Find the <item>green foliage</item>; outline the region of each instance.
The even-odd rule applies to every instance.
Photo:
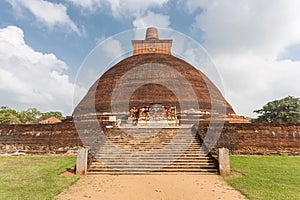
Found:
[[[43,120],[47,119],[51,117],[54,117],[61,120],[65,119],[65,118],[62,114],[61,112],[45,112],[47,113],[42,113],[40,118],[39,119],[39,120]]]
[[[22,199],[26,200],[37,199],[52,199],[60,193],[61,193],[63,189],[71,185],[79,179],[79,177],[73,176],[58,176],[68,168],[73,166],[76,162],[76,158],[67,156],[58,157],[44,156],[39,157],[35,156],[26,156],[24,157],[0,157],[0,199]]]
[[[21,123],[21,122],[19,118],[19,113],[15,110],[8,108],[10,107],[5,106],[1,106],[0,109],[0,124],[17,124]]]
[[[256,120],[256,118],[246,117],[246,118],[249,122],[254,123]]]
[[[230,159],[231,171],[231,175],[224,179],[232,186],[248,197],[251,200],[259,199],[270,200],[298,200],[300,192],[300,157],[298,156],[231,156]]]
[[[19,115],[20,117],[21,122],[24,123],[28,122],[31,123],[38,123],[40,116],[41,118],[42,113],[35,108],[28,108],[27,110],[21,111]]]
[[[296,98],[292,96],[288,96],[280,100],[276,100],[269,102],[265,105],[264,105],[262,109],[258,110],[254,110],[253,112],[260,114],[256,120],[254,121],[261,122],[300,122],[300,98]]]
[[[52,111],[43,113],[38,110],[39,109],[33,108],[29,108],[20,112],[17,112],[17,111],[6,106],[0,106],[0,124],[12,124],[29,123],[34,124],[39,122],[39,121],[47,119],[51,117],[56,117],[56,118],[61,120],[65,119],[61,112],[54,112]]]
[[[7,113],[3,112],[5,113],[0,113],[0,124],[20,124],[21,122],[18,117],[14,115],[11,113]]]

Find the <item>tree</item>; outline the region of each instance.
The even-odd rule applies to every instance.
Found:
[[[19,118],[19,113],[17,111],[6,106],[1,106],[0,109],[0,124],[17,124],[21,123],[20,119]]]
[[[34,123],[38,123],[39,121],[40,116],[41,118],[42,113],[38,110],[35,108],[29,108],[26,110],[22,111],[19,113],[19,117],[22,123],[27,123],[25,122]]]
[[[38,110],[35,108],[29,108],[20,112],[17,112],[17,111],[6,106],[0,106],[0,124],[10,124],[31,123],[38,123],[39,121],[47,119],[51,117],[56,117],[56,118],[61,120],[65,119],[61,112],[56,112],[52,111],[43,113]]]
[[[60,120],[61,120],[65,119],[61,112],[55,112],[51,111],[51,112],[42,113],[40,118],[39,119],[39,120],[43,120],[47,119],[51,117],[54,117]]]
[[[21,122],[18,117],[11,113],[7,112],[6,113],[4,112],[2,113],[0,113],[0,124],[20,124]]]
[[[292,96],[288,96],[280,100],[276,100],[269,102],[265,105],[264,105],[262,109],[258,110],[254,110],[253,112],[259,114],[258,118],[254,121],[261,122],[300,122],[300,98],[296,98]]]
[[[7,106],[0,106],[0,110],[2,111],[9,110],[11,109]]]

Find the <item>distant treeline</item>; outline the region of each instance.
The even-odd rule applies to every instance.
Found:
[[[29,108],[25,110],[19,112],[13,109],[6,106],[0,106],[0,124],[23,124],[28,123],[32,124],[39,123],[39,121],[47,119],[51,117],[54,117],[61,120],[65,119],[61,112],[56,112],[52,111],[44,113],[35,108]]]

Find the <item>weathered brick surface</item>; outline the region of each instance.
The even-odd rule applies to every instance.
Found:
[[[78,146],[81,146],[81,142],[78,136],[73,122],[62,122],[64,123],[52,124],[16,125],[0,125],[0,151],[5,152],[13,150],[17,150],[22,151],[29,153],[61,153],[72,152],[72,150],[77,150]]]
[[[199,71],[191,65],[183,60],[171,55],[156,53],[158,54],[142,54],[129,57],[119,62],[108,70],[95,82],[86,95],[74,110],[75,116],[93,113],[95,109],[97,113],[111,112],[112,96],[113,92],[120,83],[121,78],[132,70],[136,70],[136,75],[130,79],[130,84],[125,83],[118,86],[125,90],[118,91],[120,96],[124,96],[124,93],[129,93],[127,88],[132,88],[132,85],[136,85],[140,84],[142,87],[135,91],[129,103],[131,105],[139,105],[142,100],[146,106],[152,103],[167,104],[167,105],[172,104],[179,108],[179,104],[178,100],[174,94],[179,94],[183,91],[187,91],[190,87],[194,90],[199,109],[204,112],[208,111],[209,113],[217,112],[217,110],[212,110],[211,102],[215,103],[214,109],[218,109],[218,107],[225,107],[227,110],[227,114],[235,114],[232,108],[222,95],[215,85],[210,81],[206,75]],[[192,93],[185,92],[185,96],[179,100],[186,105],[192,105],[195,100]],[[122,105],[128,105],[126,99],[121,98],[114,102],[115,107]],[[155,80],[159,80],[159,84],[164,84],[164,86],[175,86],[172,90],[155,85]],[[177,72],[176,74],[172,73],[164,67],[168,67]],[[149,77],[140,76],[146,70]],[[161,68],[160,71],[155,67],[159,64]],[[183,77],[186,81],[185,83],[181,82]],[[147,67],[136,68],[139,66],[149,66]]]
[[[233,124],[225,123],[223,127],[222,133],[215,147],[218,148],[225,147],[231,150],[231,153],[238,154],[280,154],[296,155],[300,155],[300,123],[262,123],[240,124]],[[208,124],[201,124],[199,127],[199,133],[202,139],[205,137],[205,131],[207,130]]]
[[[225,123],[222,130],[222,133],[215,147],[216,149],[223,147],[230,149],[231,153],[238,154],[277,154],[300,155],[300,123],[266,123],[236,124]],[[6,152],[12,150],[21,150],[30,153],[65,153],[73,150],[77,150],[79,146],[83,145],[77,133],[74,123],[70,121],[57,124],[27,125],[0,125],[0,152]],[[202,139],[205,138],[206,132],[208,129],[208,124],[204,123],[200,123],[198,130],[199,134]],[[215,129],[222,124],[214,124]],[[93,139],[92,134],[85,136]]]

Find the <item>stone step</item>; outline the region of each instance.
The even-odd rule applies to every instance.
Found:
[[[142,159],[149,159],[154,158],[152,159],[170,158],[174,158],[174,157],[178,159],[179,158],[190,158],[207,159],[211,159],[208,157],[202,156],[198,154],[166,154],[160,153],[162,154],[144,154],[136,155],[128,154],[118,154],[114,155],[110,154],[98,154],[98,155],[94,157],[98,159],[104,158],[102,159],[109,158],[126,158],[131,159],[129,158]]]
[[[153,166],[155,167],[159,166],[163,166],[163,163],[155,162],[147,162],[135,163],[131,165],[123,162],[112,162],[114,163],[109,163],[109,167],[128,167],[132,166],[147,167]],[[186,167],[188,168],[197,167],[195,168],[200,167],[215,168],[215,164],[213,163],[205,163],[199,162],[191,163],[184,162],[180,163],[171,163],[167,166],[165,167]],[[100,167],[106,167],[108,166],[104,164],[99,162],[100,163],[92,163],[92,166],[91,164],[90,169]],[[165,163],[166,165],[169,163]]]
[[[152,162],[141,161],[140,163],[135,162],[135,163],[131,165],[138,166],[161,166],[165,165],[172,166],[191,166],[196,167],[200,166],[215,167],[215,164],[212,162],[188,162],[170,163]],[[131,164],[124,162],[109,162],[109,166],[128,166]],[[95,163],[95,162],[90,165],[90,168],[100,167],[107,166],[107,164],[100,162]]]
[[[165,163],[170,163],[172,160],[172,163],[213,163],[215,162],[211,159],[207,158],[186,158],[188,157],[181,158],[169,159],[162,158],[158,159],[154,158],[156,157],[148,158],[131,159],[129,158],[121,159],[117,159],[113,157],[109,158],[102,159],[100,157],[98,160],[97,158],[91,163],[96,163],[94,164],[101,163],[107,161],[111,162],[110,163],[114,162],[115,163],[124,163],[139,162],[150,163],[154,162]],[[125,160],[126,159],[128,160]]]
[[[117,140],[121,141],[126,140],[133,140],[133,141],[135,140],[140,141],[138,140],[142,141],[157,140],[161,140],[159,141],[166,140],[166,141],[170,140],[181,141],[179,140],[187,141],[191,141],[195,139],[193,138],[188,137],[186,138],[171,138],[173,137],[167,138],[160,138],[156,137],[154,138],[148,137],[150,138],[146,137],[148,138],[125,138],[121,137],[123,138],[117,137],[118,138],[114,137],[112,138],[108,137],[107,140],[114,140],[118,141]]]
[[[136,155],[136,156],[140,155],[151,154],[164,154],[171,155],[178,154],[182,155],[187,154],[191,154],[203,156],[207,156],[208,155],[203,152],[198,151],[200,150],[186,150],[186,151],[183,149],[130,149],[126,148],[122,149],[118,148],[119,149],[103,149],[102,151],[98,151],[95,155],[104,155],[113,154],[115,155],[120,154]],[[134,150],[138,151],[134,153],[135,152],[133,152],[129,150]]]
[[[173,146],[169,145],[170,146],[164,145],[159,146],[147,145],[128,145],[130,144],[124,145],[126,144],[122,145],[118,144],[116,145],[111,146],[108,148],[113,147],[130,147],[132,149],[137,149],[146,148],[151,149],[149,148],[157,149],[161,149],[166,147],[170,149],[171,149],[171,148],[176,150],[177,149],[186,149],[201,150],[200,147],[194,146],[190,147],[192,146],[184,145],[171,145]],[[108,146],[104,146],[99,149],[100,150],[104,148],[105,149],[107,149]]]
[[[150,159],[156,160],[155,159],[159,160],[164,159],[171,159],[173,158],[179,160],[179,159],[183,159],[188,160],[186,159],[193,160],[193,159],[200,160],[210,160],[212,159],[206,156],[192,155],[170,155],[164,154],[158,155],[152,154],[154,155],[147,154],[149,155],[138,155],[140,156],[134,155],[135,156],[129,155],[125,155],[127,154],[121,155],[120,154],[116,155],[108,154],[110,155],[105,154],[107,155],[98,155],[94,158],[99,160],[102,159],[118,159],[122,160],[127,159],[141,159],[145,160]]]
[[[156,146],[163,146],[168,145],[177,146],[181,147],[179,146],[191,146],[200,147],[200,145],[196,143],[186,143],[170,142],[165,142],[157,144],[158,143],[150,142],[130,142],[132,143],[126,142],[111,142],[106,144],[120,145],[124,145],[139,146],[146,146],[144,145],[151,146],[149,145]]]
[[[200,168],[194,169],[160,169],[152,171],[150,170],[152,169],[135,168],[131,168],[133,169],[127,169],[124,171],[117,170],[111,169],[101,169],[95,170],[97,169],[90,170],[89,169],[88,174],[102,173],[104,174],[108,173],[117,174],[117,173],[121,174],[140,173],[145,173],[149,174],[154,173],[162,173],[175,172],[179,173],[186,172],[196,172],[200,173],[204,172],[209,173],[216,173],[218,172],[217,169],[198,169]]]
[[[117,142],[117,143],[122,142],[132,141],[145,142],[154,142],[158,141],[163,142],[169,142],[171,141],[182,142],[180,141],[185,142],[197,142],[198,144],[198,141],[194,141],[194,140],[189,138],[183,139],[174,139],[170,138],[162,139],[156,138],[154,139],[150,138],[146,139],[148,138],[140,139],[134,138],[130,139],[126,138],[127,139],[117,138],[109,138],[106,140]]]
[[[174,158],[172,157],[181,158],[191,158],[206,159],[210,159],[209,157],[200,155],[198,154],[146,154],[148,153],[142,154],[130,154],[132,155],[124,154],[117,154],[113,155],[113,153],[109,153],[105,154],[99,154],[93,157],[101,159],[102,158],[137,158],[141,159],[154,158],[155,160],[156,156],[158,158]]]
[[[185,174],[190,175],[213,175],[218,174],[218,171],[203,171],[204,170],[200,171],[162,171],[158,171],[152,172],[154,171],[139,172],[133,171],[129,172],[111,171],[95,171],[87,172],[87,175],[137,175],[141,174],[146,175],[181,175]]]
[[[95,157],[94,160],[95,162],[104,161],[110,159],[110,160],[114,159],[116,161],[122,161],[122,162],[126,161],[125,159],[137,160],[141,160],[148,161],[146,160],[153,161],[158,160],[163,163],[163,159],[169,159],[165,161],[168,162],[169,162],[170,159],[174,161],[172,162],[190,161],[210,161],[214,162],[213,161],[210,157],[202,157],[192,156],[194,157],[188,156],[182,156],[178,157],[174,156],[175,157],[167,156],[162,156],[158,157],[154,155],[153,157],[151,154],[151,156],[144,157],[146,156],[141,157],[137,157],[123,156],[122,157],[110,156],[103,157],[99,156]]]
[[[126,144],[122,145],[116,144],[117,145],[104,146],[100,148],[99,149],[98,151],[104,150],[111,149],[111,147],[127,148],[134,149],[142,149],[140,148],[149,149],[155,149],[153,150],[159,149],[157,150],[165,148],[177,150],[178,149],[187,149],[201,151],[203,152],[201,148],[198,146],[179,145],[167,145],[156,146],[150,145],[124,145]]]
[[[189,163],[206,164],[214,164],[214,161],[213,161],[209,159],[179,159],[175,160],[163,158],[163,159],[125,159],[121,159],[108,158],[104,159],[97,159],[94,161],[92,162],[99,163],[105,162],[114,163],[141,163],[139,162],[146,163],[161,163],[159,164],[167,163],[171,162],[175,164],[185,163]]]
[[[109,165],[108,165],[101,163],[92,163],[92,166],[91,164],[90,168],[101,167],[108,167],[106,166],[113,167],[118,167],[116,166],[123,167],[137,167],[135,166],[144,167],[155,167],[159,166],[168,167],[172,167],[174,168],[183,166],[189,168],[195,167],[206,168],[204,167],[211,168],[215,168],[215,167],[214,163],[199,163],[195,162],[187,163],[170,163],[152,162],[145,162],[137,163],[139,162],[129,163],[122,162],[118,163],[109,163]]]
[[[148,144],[150,145],[145,144],[141,145],[143,144],[113,144],[113,146],[110,145],[110,147],[129,147],[133,149],[136,148],[136,149],[140,149],[142,147],[146,148],[150,148],[161,149],[167,146],[169,147],[167,148],[180,149],[184,148],[184,149],[188,148],[198,150],[196,149],[200,150],[200,146],[196,146],[182,145],[175,145],[177,144],[173,145],[174,144],[170,145],[166,144],[162,145],[158,145]],[[109,146],[104,146],[99,149],[103,148],[107,148]]]
[[[110,141],[111,143],[118,144],[138,144],[142,145],[147,144],[154,144],[158,145],[157,142],[159,142],[159,145],[163,145],[170,144],[170,143],[176,145],[184,145],[188,144],[193,145],[199,145],[200,142],[195,142],[187,141],[181,142],[183,141],[135,141],[131,140],[133,141]]]
[[[173,136],[167,137],[163,137],[148,135],[140,135],[144,137],[139,137],[138,135],[134,136],[122,136],[118,135],[120,136],[109,136],[105,138],[110,139],[122,139],[120,140],[133,139],[140,140],[145,139],[143,140],[148,139],[146,140],[153,139],[169,139],[167,140],[174,139],[188,139],[192,140],[190,139],[195,139],[195,137],[191,136],[187,136],[181,137],[183,136],[178,137],[180,136],[172,137]]]
[[[207,171],[215,172],[218,170],[214,168],[204,167],[168,167],[162,168],[155,166],[136,166],[132,167],[124,166],[122,167],[112,167],[110,168],[106,167],[90,168],[89,172],[94,171],[128,171],[126,172],[135,171],[166,171],[164,172],[171,171],[195,171],[199,172],[200,171],[204,171],[209,172]]]

